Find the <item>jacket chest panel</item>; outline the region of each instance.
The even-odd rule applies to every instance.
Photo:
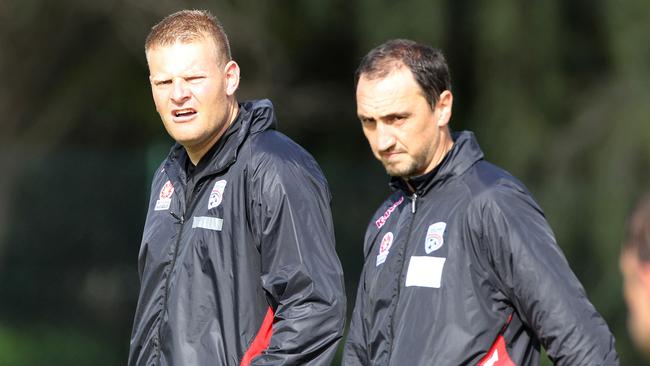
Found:
[[[229,275],[239,252],[245,249],[248,237],[246,225],[239,225],[246,222],[246,201],[243,194],[242,183],[237,179],[233,179],[229,176],[219,176],[204,182],[189,201],[188,210],[185,214],[185,221],[179,244],[179,259],[188,271],[192,268],[198,266],[203,270],[210,269],[210,271],[219,274]]]
[[[384,334],[387,339],[398,338],[407,343],[425,350],[447,350],[452,354],[463,355],[466,345],[463,338],[468,334],[483,334],[480,344],[490,344],[493,331],[502,327],[502,316],[493,309],[499,306],[490,299],[495,292],[486,275],[476,264],[473,247],[468,240],[466,219],[468,202],[460,192],[447,192],[440,198],[418,198],[416,212],[412,213],[410,205],[400,212],[399,216],[388,220],[373,241],[366,265],[367,314],[374,314],[368,325],[371,334]],[[393,242],[384,262],[378,265],[376,261],[385,235],[392,236]],[[412,348],[397,347],[391,351],[391,361],[404,359],[412,352]],[[454,327],[446,326],[450,317],[454,319]]]
[[[152,197],[144,233],[141,259],[147,268],[159,267],[166,272],[175,260],[172,277],[181,276],[196,276],[197,271],[206,271],[228,275],[234,264],[234,259],[242,249],[236,246],[247,247],[248,226],[236,224],[246,222],[246,204],[244,196],[243,178],[237,178],[242,174],[226,174],[207,179],[198,183],[192,195],[186,194],[182,186],[170,187],[171,181],[166,177],[160,178],[152,190]]]
[[[166,265],[171,261],[172,247],[180,232],[181,224],[180,219],[182,208],[180,197],[182,194],[180,190],[174,188],[169,179],[159,179],[157,184],[152,189],[152,195],[150,200],[150,204],[143,234],[140,256],[140,260],[145,260],[147,266],[157,266],[162,264]]]
[[[409,298],[418,297],[412,304],[426,304],[440,306],[445,302],[453,303],[455,295],[449,296],[446,292],[448,287],[454,288],[462,281],[468,281],[474,274],[463,232],[466,204],[457,200],[450,201],[447,197],[463,197],[457,193],[442,194],[443,200],[427,197],[418,199],[415,214],[411,210],[409,199],[402,209],[391,216],[374,237],[366,264],[364,284],[371,303],[395,303],[400,302],[402,306],[411,306]],[[399,298],[394,297],[399,291]]]

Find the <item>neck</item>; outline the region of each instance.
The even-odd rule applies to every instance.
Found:
[[[197,166],[200,160],[219,140],[227,130],[236,118],[238,113],[239,107],[237,101],[233,99],[228,108],[227,121],[222,128],[218,131],[211,137],[203,143],[196,146],[184,146],[190,160],[193,165]]]
[[[419,172],[410,176],[403,177],[405,181],[413,177],[427,174],[432,171],[438,167],[448,152],[453,148],[454,142],[451,136],[451,133],[448,128],[443,128],[438,138],[438,143],[436,147],[430,162],[426,168]]]
[[[434,164],[432,168],[427,171],[433,170],[439,165],[450,150],[452,149],[454,142],[448,129],[444,129],[441,135],[441,140],[439,148],[435,155],[433,160]]]

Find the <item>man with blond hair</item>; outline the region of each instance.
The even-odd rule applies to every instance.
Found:
[[[626,235],[622,248],[620,258],[620,266],[624,281],[624,294],[628,309],[628,330],[634,342],[644,355],[650,359],[650,194],[648,194],[638,202],[636,207],[628,219]]]
[[[164,126],[176,143],[155,173],[139,256],[140,291],[130,344],[129,365],[329,365],[342,335],[345,310],[342,271],[335,251],[328,185],[316,162],[306,151],[275,129],[276,121],[272,104],[268,99],[238,103],[235,95],[239,82],[240,68],[231,57],[227,37],[218,21],[209,12],[184,10],[170,15],[152,28],[145,45],[153,99]]]

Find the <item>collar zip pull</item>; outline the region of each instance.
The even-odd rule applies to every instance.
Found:
[[[417,193],[413,193],[411,197],[412,202],[411,209],[412,213],[414,214],[416,211],[416,206],[417,196],[418,198]]]

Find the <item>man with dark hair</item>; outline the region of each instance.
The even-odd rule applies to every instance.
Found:
[[[624,281],[624,296],[629,309],[628,320],[628,329],[633,340],[637,346],[646,356],[650,357],[650,193],[640,200],[630,216],[627,224],[626,237],[623,243],[620,259],[620,266]]]
[[[231,57],[227,37],[218,21],[206,11],[180,11],[169,16],[151,29],[145,47],[154,102],[166,130],[177,142],[155,173],[139,256],[140,292],[130,344],[128,365],[329,365],[342,335],[345,311],[342,270],[335,251],[328,185],[316,162],[306,151],[275,129],[276,122],[272,104],[268,99],[238,103],[235,93],[239,83],[240,68]]]
[[[344,365],[539,365],[540,345],[544,347],[551,360],[559,365],[618,365],[613,337],[604,321],[586,297],[585,291],[569,267],[540,208],[522,183],[505,171],[485,161],[472,132],[452,133],[448,127],[453,105],[449,71],[441,51],[409,40],[391,40],[377,47],[364,57],[356,75],[357,114],[372,151],[391,177],[392,193],[376,212],[366,231],[364,249],[365,263],[360,280],[354,312],[344,353]]]

